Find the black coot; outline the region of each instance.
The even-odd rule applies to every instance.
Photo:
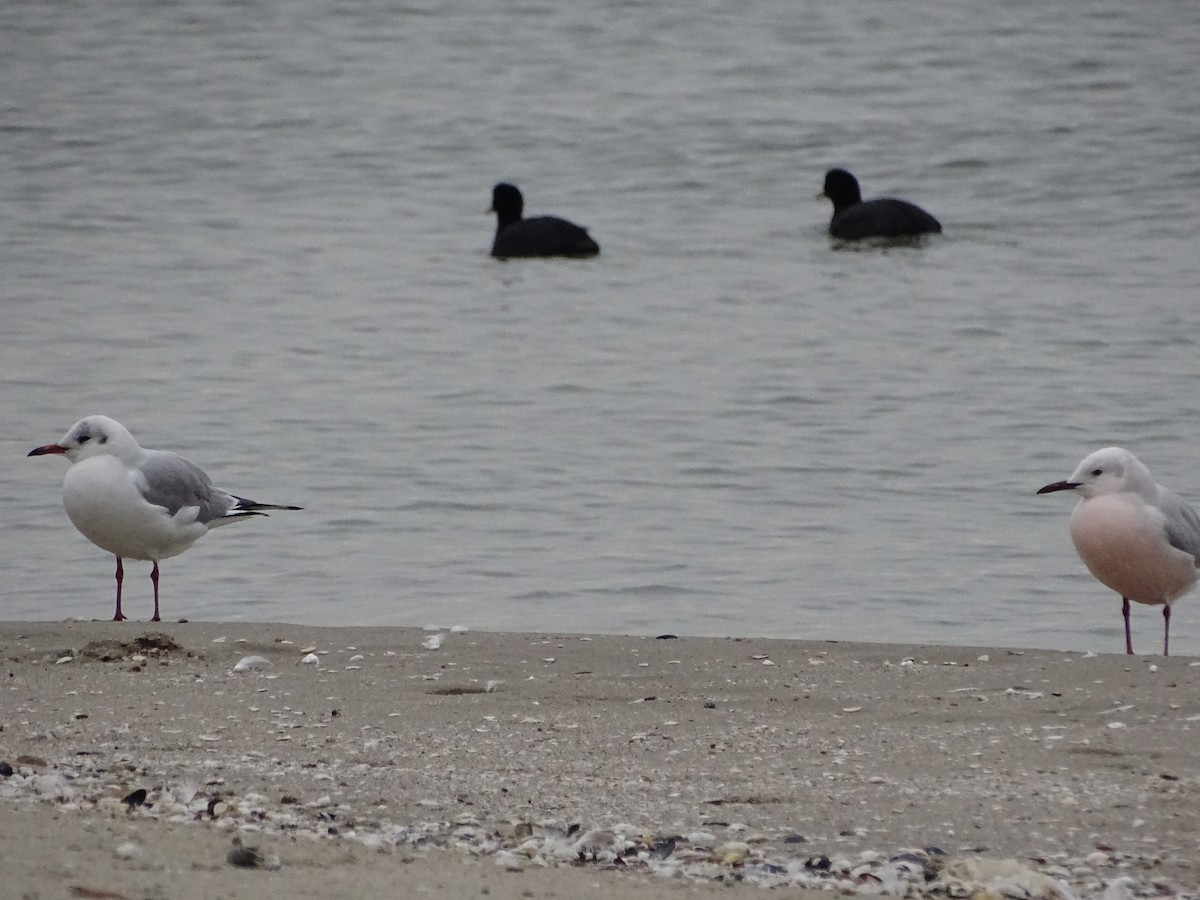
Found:
[[[921,208],[909,202],[893,198],[879,198],[863,201],[858,182],[851,173],[843,169],[830,169],[825,176],[823,195],[832,201],[835,210],[828,230],[833,236],[843,240],[855,240],[871,237],[898,237],[942,232],[942,227],[938,220]]]
[[[500,183],[494,186],[491,211],[497,214],[497,228],[491,255],[501,259],[520,257],[590,257],[598,254],[601,250],[584,228],[559,217],[549,216],[523,218],[523,198],[516,185]]]

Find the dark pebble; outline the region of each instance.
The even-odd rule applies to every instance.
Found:
[[[795,844],[804,843],[808,840],[803,835],[796,833],[785,835],[784,842],[786,844]]]
[[[5,761],[0,761],[0,777],[9,777],[13,774],[13,770],[10,764]]]
[[[239,838],[234,837],[232,848],[228,851],[226,859],[229,864],[237,867],[248,868],[255,868],[263,864],[263,858],[256,848],[244,846]]]
[[[650,858],[657,860],[664,860],[670,856],[676,848],[676,839],[673,837],[661,841],[651,846],[649,854]]]
[[[139,788],[130,793],[120,801],[125,804],[130,808],[143,805],[147,798],[147,790]]]

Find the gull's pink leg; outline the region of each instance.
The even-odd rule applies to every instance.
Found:
[[[1164,636],[1163,655],[1168,657],[1169,637],[1169,629],[1171,613],[1171,609],[1170,604],[1165,604],[1163,609],[1164,625]]]
[[[157,561],[154,561],[151,576],[153,586],[154,600],[154,612],[151,621],[160,621],[159,608],[159,569]]]
[[[121,621],[125,619],[121,608],[123,573],[122,557],[117,556],[116,570],[115,574],[116,580],[116,607],[113,621]]]
[[[1130,617],[1130,604],[1128,598],[1123,597],[1123,604],[1122,609],[1125,625],[1126,652],[1129,656],[1134,654],[1131,640]]]

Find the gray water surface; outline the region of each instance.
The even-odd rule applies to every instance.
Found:
[[[162,567],[166,617],[322,624],[455,624],[498,629],[745,635],[1121,650],[1119,599],[1087,575],[1066,534],[1071,498],[1033,496],[1095,448],[1116,443],[1135,451],[1161,481],[1200,505],[1200,362],[1197,351],[1200,211],[1200,6],[1191,3],[995,4],[596,3],[131,2],[0,5],[0,156],[3,451],[0,614],[7,618],[108,617],[112,608],[112,559],[75,532],[60,507],[61,460],[23,458],[89,412],[117,417],[147,446],[181,451],[233,492],[307,508],[221,529]],[[814,198],[830,165],[850,167],[869,194],[903,195],[941,218],[946,234],[909,247],[839,247],[825,233],[830,207]],[[562,214],[587,226],[604,248],[595,261],[493,261],[490,186],[504,178],[524,188],[529,212]],[[1200,597],[1178,603],[1172,647],[1200,654]],[[127,564],[126,613],[149,616],[148,564]],[[1162,646],[1159,610],[1135,609],[1135,648],[1148,653]]]

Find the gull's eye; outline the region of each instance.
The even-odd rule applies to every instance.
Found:
[[[1098,468],[1091,471],[1091,475],[1094,477],[1100,477],[1103,473],[1103,469]]]
[[[90,435],[85,433],[78,437],[78,442],[82,444],[90,440]]]

